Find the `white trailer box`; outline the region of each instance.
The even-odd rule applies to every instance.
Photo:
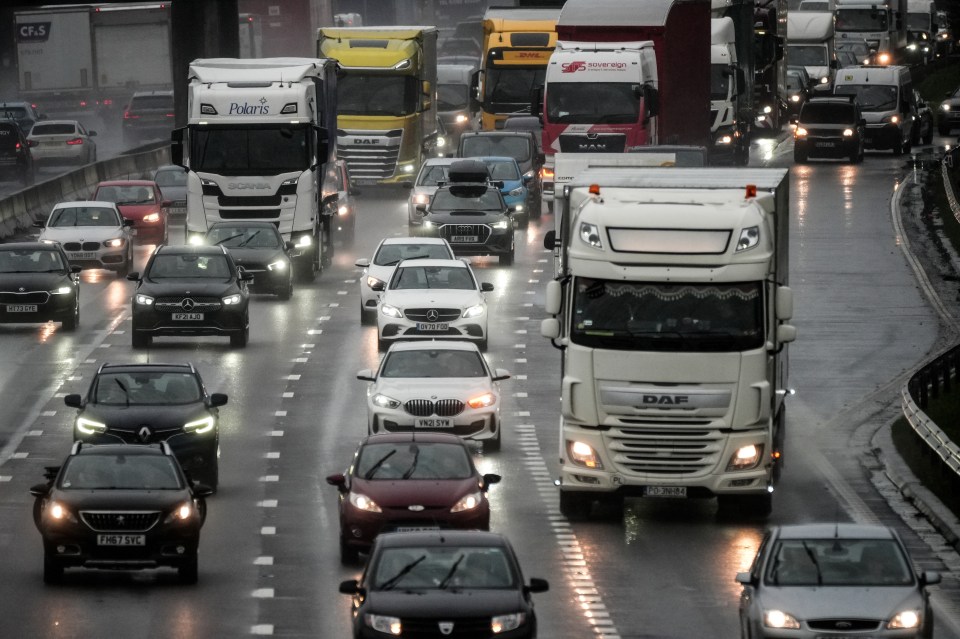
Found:
[[[70,91],[92,91],[94,87],[94,71],[90,33],[90,12],[88,8],[24,11],[15,13],[20,98],[42,101],[44,93]]]

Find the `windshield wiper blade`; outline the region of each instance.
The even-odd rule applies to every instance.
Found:
[[[815,553],[808,545],[806,541],[802,541],[802,545],[806,553],[815,567],[817,572],[817,585],[823,585],[823,579],[820,565]]]
[[[217,242],[216,241],[216,245],[220,245],[231,240],[243,237],[243,236],[242,232],[241,234],[236,234],[223,239]]]
[[[416,469],[420,452],[418,445],[414,451],[414,455],[410,466],[404,474],[402,478],[406,480],[412,476]]]
[[[115,379],[116,384],[120,387],[124,394],[126,402],[126,406],[129,407],[130,405],[130,399],[128,390],[121,380],[118,378]]]
[[[438,589],[445,589],[451,579],[457,570],[460,564],[466,556],[462,552],[457,558],[447,573],[437,586]]]
[[[371,479],[385,462],[393,455],[397,452],[397,449],[393,449],[378,460],[364,475],[364,479]]]
[[[248,237],[241,242],[238,246],[241,247],[245,246],[258,235],[261,231],[261,229],[258,229]]]
[[[426,553],[417,559],[404,566],[399,572],[381,585],[381,590],[390,590],[405,576],[416,567],[416,566],[427,558]]]

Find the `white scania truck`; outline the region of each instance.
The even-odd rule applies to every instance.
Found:
[[[546,288],[546,310],[552,317],[544,320],[540,332],[562,351],[560,509],[569,518],[587,517],[594,500],[621,502],[624,496],[691,498],[717,496],[722,512],[768,515],[772,504],[772,492],[782,463],[787,375],[787,344],[797,337],[792,324],[793,297],[788,281],[789,176],[783,169],[673,168],[585,169],[564,188],[562,228],[547,233],[544,246],[563,252],[562,271]]]
[[[300,280],[311,281],[332,256],[331,221],[337,210],[335,123],[336,119],[336,60],[293,58],[232,59],[194,59],[189,68],[188,126],[173,132],[172,161],[188,168],[186,228],[188,239],[205,234],[211,224],[221,221],[268,221],[276,224],[283,238],[295,245],[291,252]]]

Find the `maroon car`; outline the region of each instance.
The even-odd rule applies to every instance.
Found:
[[[158,185],[152,180],[118,180],[101,182],[97,185],[92,200],[113,202],[117,205],[123,217],[134,221],[134,229],[137,242],[143,244],[166,244],[168,237],[167,210],[172,205],[171,201],[163,199]]]
[[[474,464],[469,450],[461,438],[447,433],[407,433],[373,435],[361,442],[346,473],[327,476],[327,482],[339,489],[340,551],[342,564],[357,561],[359,551],[368,551],[378,533],[445,529],[474,529],[489,530],[490,509],[486,493],[490,486],[500,481],[501,477],[495,474],[480,475]]]

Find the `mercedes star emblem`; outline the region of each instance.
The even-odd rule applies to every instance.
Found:
[[[426,319],[429,321],[434,322],[439,319],[439,315],[438,311],[434,309],[429,309],[426,314]]]
[[[195,306],[195,302],[191,298],[187,298],[181,301],[181,308],[185,311],[190,312]]]

